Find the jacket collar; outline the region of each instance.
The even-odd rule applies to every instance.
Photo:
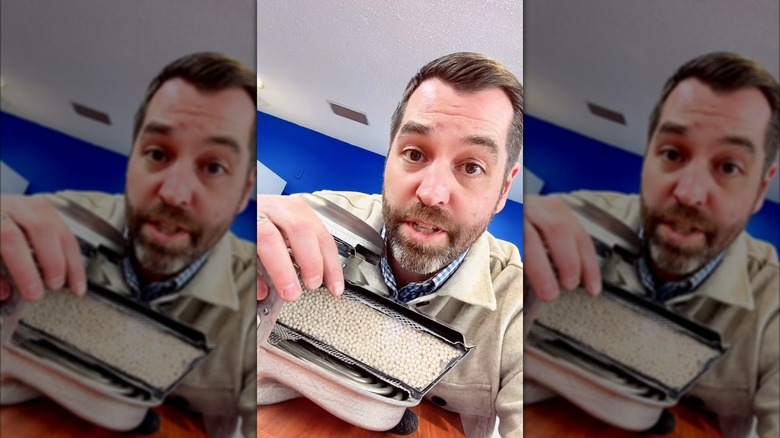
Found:
[[[410,304],[437,296],[446,296],[454,298],[467,304],[484,307],[491,311],[496,309],[497,305],[491,272],[489,235],[486,231],[474,243],[460,266],[436,293],[410,301]]]
[[[232,268],[232,234],[228,231],[216,244],[207,262],[190,282],[178,293],[162,297],[153,303],[157,304],[167,302],[183,296],[194,298],[207,303],[228,308],[234,311],[239,309],[239,301],[231,266]]]
[[[743,231],[730,246],[720,264],[703,284],[690,295],[694,296],[705,297],[730,305],[742,307],[748,310],[753,310],[755,305],[750,286],[747,270],[748,251],[746,235]],[[686,301],[684,296],[679,299],[669,300],[670,304]]]

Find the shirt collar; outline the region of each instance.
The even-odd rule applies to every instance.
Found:
[[[657,285],[649,267],[648,256],[649,252],[644,243],[643,244],[642,252],[637,261],[637,268],[640,279],[653,301],[663,303],[681,297],[697,292],[698,295],[708,295],[713,297],[718,294],[707,293],[700,288],[709,277],[716,272],[727,252],[726,250],[721,252],[694,273],[679,281],[660,284]],[[644,237],[644,230],[641,225],[638,231],[638,236],[642,242],[645,242]]]
[[[226,307],[234,311],[238,309],[239,303],[231,267],[233,267],[231,235],[228,231],[217,243],[214,247],[191,265],[175,278],[162,283],[161,288],[174,288],[167,293],[159,294],[148,301],[158,304],[170,301],[180,296],[189,296],[211,304]],[[134,296],[140,297],[139,278],[129,259],[130,251],[127,251],[128,256],[124,257],[122,267],[126,283],[130,286]],[[126,227],[123,233],[128,239]]]
[[[720,265],[696,292],[695,296],[704,296],[722,303],[742,307],[749,311],[754,309],[755,304],[750,283],[748,271],[746,267],[749,259],[748,254],[748,237],[744,231],[726,250]],[[681,298],[671,302],[685,301]]]
[[[506,273],[517,272],[507,268],[515,265],[519,271],[522,265],[519,258],[519,253],[515,247],[507,253],[507,248],[499,245],[492,245],[489,233],[485,231],[475,242],[468,251],[461,265],[437,291],[427,296],[410,301],[410,304],[434,297],[450,297],[466,304],[482,307],[489,311],[497,310],[496,290],[517,289],[517,293],[521,292],[522,283],[517,283],[517,277]],[[494,266],[493,259],[502,260],[503,264]],[[511,286],[506,282],[512,282]]]
[[[668,300],[687,294],[691,293],[698,289],[703,283],[715,270],[725,255],[725,251],[720,253],[693,274],[677,282],[669,282],[657,285],[650,270],[647,258],[647,252],[643,250],[643,254],[637,261],[639,275],[643,285],[650,292],[652,300],[663,303]]]
[[[508,258],[509,264],[517,266],[518,271],[522,265],[519,258],[519,253],[515,247],[512,253],[506,254],[506,249],[497,245],[491,245],[487,230],[470,248],[461,266],[439,290],[436,294],[440,296],[448,296],[470,305],[483,307],[490,311],[494,311],[497,307],[496,290],[511,290],[522,293],[522,283],[515,284],[517,278],[512,275],[503,275],[511,271],[506,263],[499,266],[493,263],[494,258],[505,263]],[[509,280],[513,285],[506,284]]]
[[[462,263],[469,251],[467,249],[453,261],[431,278],[421,282],[413,282],[398,290],[395,278],[389,263],[389,253],[382,258],[380,262],[381,271],[385,282],[394,299],[404,302],[409,302],[422,297],[436,292],[452,275]],[[385,240],[386,233],[386,229],[383,225],[381,232],[381,237]],[[406,298],[401,299],[404,295]]]
[[[163,296],[178,292],[194,277],[209,258],[210,252],[205,253],[176,276],[167,280],[158,282],[151,282],[142,287],[140,279],[134,266],[131,260],[130,250],[122,261],[122,267],[124,276],[127,283],[130,287],[135,298],[145,303],[149,303]]]

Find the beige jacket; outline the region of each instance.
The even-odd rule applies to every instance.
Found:
[[[780,269],[776,252],[771,245],[754,239],[743,232],[728,249],[722,262],[704,283],[692,294],[670,300],[667,307],[720,332],[723,341],[731,350],[692,387],[687,396],[700,399],[706,408],[718,414],[724,437],[746,437],[755,415],[758,419],[757,430],[760,437],[780,437]],[[591,201],[615,216],[633,229],[638,230],[640,224],[639,203],[638,197],[612,193],[577,192],[571,195]],[[617,274],[618,278],[610,279],[628,290],[645,294],[634,268]]]
[[[499,433],[506,438],[522,437],[522,350],[522,265],[518,249],[510,243],[496,239],[486,231],[474,244],[460,267],[436,293],[410,301],[410,306],[451,326],[464,333],[467,343],[477,347],[427,394],[426,398],[445,403],[444,408],[461,414],[467,438],[487,438],[492,436],[497,415],[499,420]],[[349,192],[317,192],[322,196],[334,202],[366,222],[378,231],[382,228],[381,196]],[[361,278],[374,288],[387,294],[387,289],[379,268],[363,262],[355,272],[344,272],[350,278]]]
[[[206,334],[208,342],[214,349],[204,362],[183,380],[170,397],[180,397],[187,401],[187,406],[203,415],[209,437],[229,437],[235,433],[239,414],[242,419],[241,431],[244,437],[256,437],[256,251],[252,242],[241,241],[229,232],[215,245],[207,262],[190,282],[178,293],[153,300],[151,306],[158,311],[193,327]],[[57,195],[67,197],[104,218],[121,232],[125,225],[125,206],[124,197],[97,193],[62,192]],[[92,263],[88,278],[115,291],[130,293],[120,267],[112,263]]]

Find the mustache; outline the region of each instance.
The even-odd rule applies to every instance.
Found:
[[[679,204],[675,204],[654,215],[654,221],[656,224],[664,221],[673,220],[685,222],[701,230],[706,233],[710,233],[714,231],[714,227],[707,217],[698,209],[694,207]]]
[[[430,206],[419,203],[417,203],[400,212],[398,215],[399,222],[416,221],[424,221],[434,224],[441,229],[449,232],[457,228],[452,218],[451,214],[439,207],[435,206]]]
[[[197,220],[191,215],[181,208],[165,204],[159,204],[144,212],[139,215],[141,220],[146,222],[153,221],[163,221],[175,223],[178,226],[191,232],[199,230],[199,225]]]

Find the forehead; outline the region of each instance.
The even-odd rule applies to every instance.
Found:
[[[205,92],[198,90],[195,86],[180,78],[174,78],[164,83],[150,100],[143,125],[152,121],[169,125],[175,133],[184,132],[205,136],[232,136],[239,144],[249,146],[250,135],[256,118],[254,105],[244,90],[238,86],[215,92]]]
[[[758,89],[753,87],[724,92],[713,90],[710,86],[695,78],[689,78],[679,83],[669,95],[662,109],[659,126],[668,121],[680,123],[693,130],[697,129],[725,135],[739,135],[749,137],[758,145],[763,146],[771,115],[771,109],[766,99]]]
[[[402,124],[410,120],[423,123],[433,124],[434,131],[439,126],[435,124],[450,124],[464,130],[464,134],[494,134],[501,144],[506,144],[508,133],[513,117],[513,110],[510,100],[501,88],[490,88],[474,92],[459,92],[438,78],[425,80],[413,93],[408,101]]]

